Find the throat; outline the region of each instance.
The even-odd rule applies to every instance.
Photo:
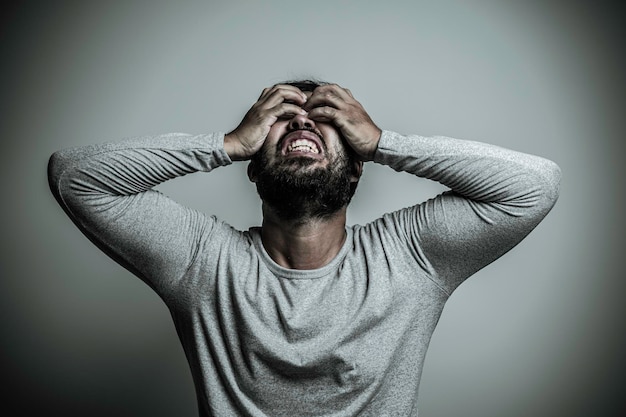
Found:
[[[276,221],[269,216],[264,216],[262,231],[262,240],[264,248],[271,258],[280,266],[290,269],[307,270],[318,269],[330,263],[338,254],[343,246],[346,239],[345,220],[345,211],[343,215],[339,213],[331,219],[326,219],[322,221],[310,221],[298,224]]]

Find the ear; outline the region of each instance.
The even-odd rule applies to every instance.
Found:
[[[257,169],[256,164],[254,161],[250,161],[247,168],[247,173],[248,177],[251,182],[256,183],[257,179]]]
[[[352,162],[351,179],[350,177],[351,182],[358,182],[362,174],[363,170],[363,161],[359,160],[355,160]]]

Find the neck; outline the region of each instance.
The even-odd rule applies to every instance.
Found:
[[[264,204],[263,210],[262,239],[265,250],[276,263],[286,268],[295,269],[317,269],[326,265],[338,254],[345,240],[346,209],[345,207],[336,213],[326,218],[303,219],[286,221],[279,218]]]

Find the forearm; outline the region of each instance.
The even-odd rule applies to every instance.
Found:
[[[398,171],[403,171],[439,182],[462,196],[478,202],[497,203],[510,208],[512,214],[522,209],[538,205],[552,206],[558,195],[560,171],[556,164],[544,158],[526,154],[483,143],[442,137],[403,136],[393,132],[384,131],[375,156],[375,161],[389,166]]]
[[[119,142],[73,148],[56,152],[50,159],[48,170],[49,181],[53,193],[58,197],[77,189],[99,193],[118,195],[130,195],[145,191],[164,181],[194,172],[203,171],[207,172],[218,166],[230,164],[230,160],[223,150],[223,134],[199,135],[169,134],[150,137],[140,137]]]

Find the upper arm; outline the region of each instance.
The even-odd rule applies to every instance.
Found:
[[[50,183],[53,193],[64,210],[83,233],[106,254],[139,277],[161,294],[182,277],[193,260],[202,237],[210,232],[215,223],[215,219],[177,203],[158,191],[148,190],[139,193],[124,195],[106,192],[98,188],[95,182],[84,177],[90,174],[79,167],[57,167],[51,170],[51,179]]]
[[[448,292],[452,292],[463,280],[500,257],[516,245],[535,228],[551,209],[557,199],[560,174],[557,166],[546,160],[546,170],[525,175],[516,175],[516,181],[528,181],[525,191],[498,201],[487,202],[474,200],[452,191],[446,192],[417,206],[395,213],[396,218],[402,225],[407,241],[421,261],[429,265],[436,279]]]

